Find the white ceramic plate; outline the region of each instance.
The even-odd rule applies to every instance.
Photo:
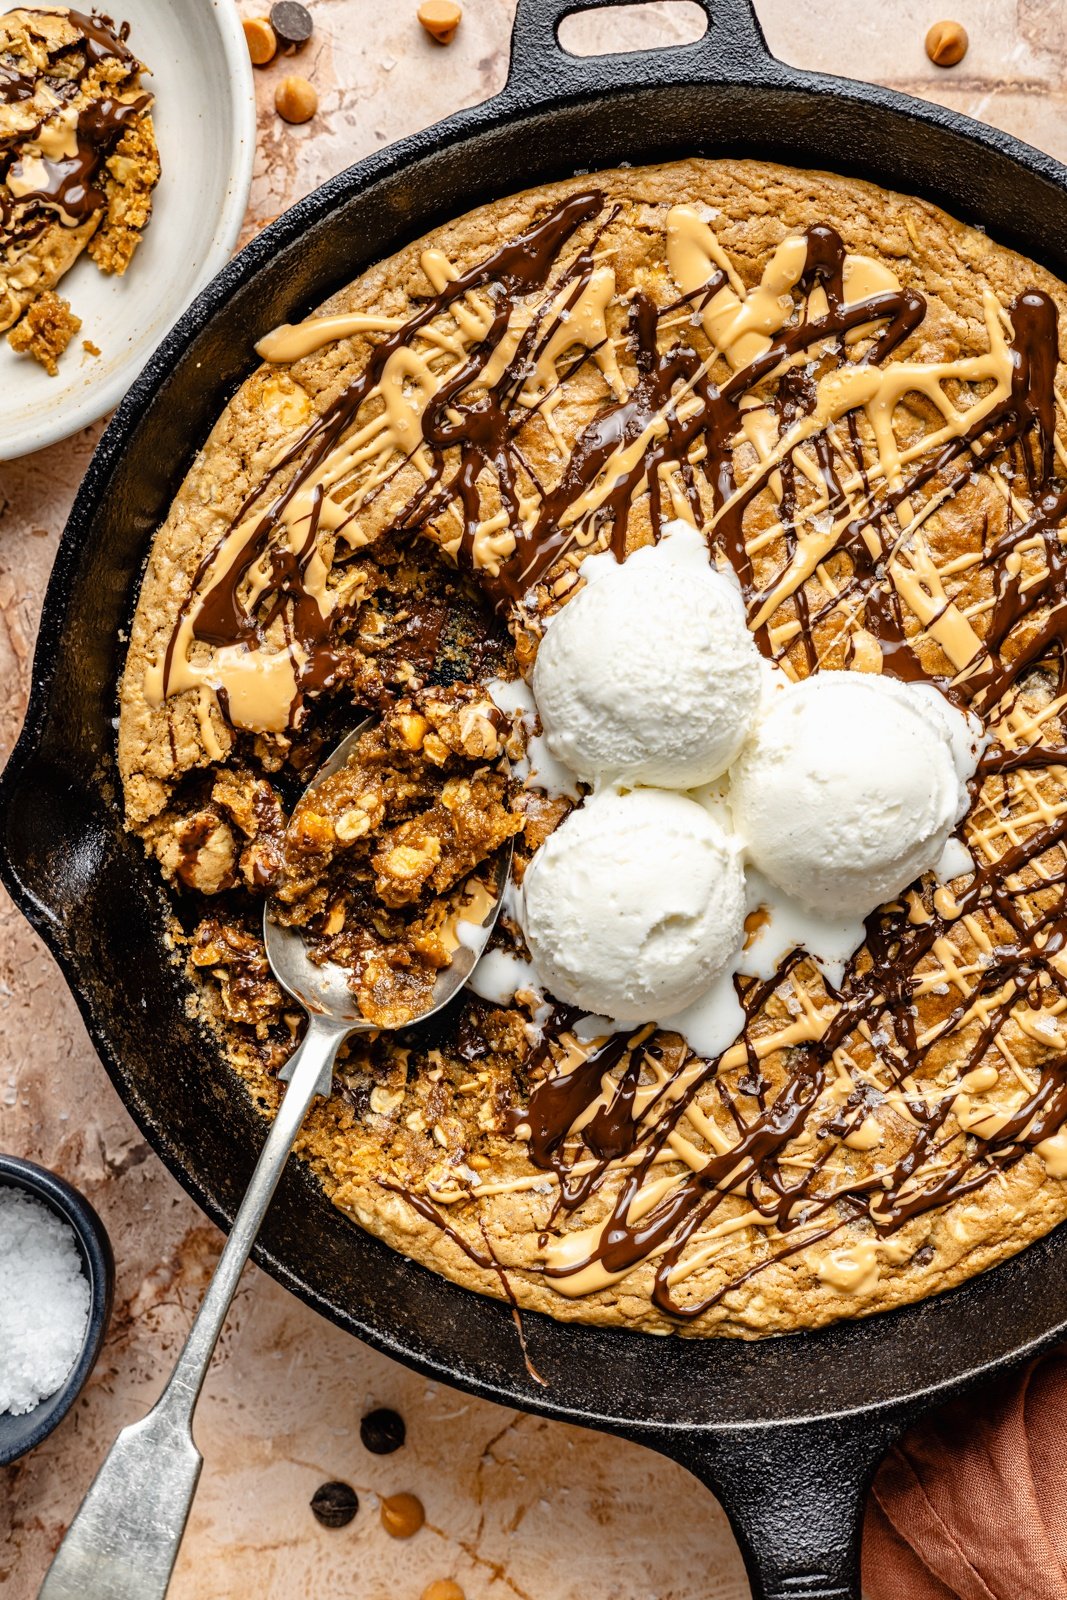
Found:
[[[251,66],[234,0],[111,0],[103,9],[116,19],[130,22],[130,47],[152,70],[147,82],[156,97],[153,112],[162,165],[151,222],[124,277],[107,277],[84,254],[58,287],[83,323],[52,379],[34,360],[15,354],[0,335],[0,460],[12,459],[61,440],[115,407],[153,350],[201,287],[219,270],[232,253],[246,209],[255,151],[256,121]],[[82,349],[82,339],[91,340],[102,352],[94,358]]]

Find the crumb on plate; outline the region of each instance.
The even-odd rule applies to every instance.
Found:
[[[58,360],[81,327],[81,320],[72,312],[69,302],[50,290],[38,296],[17,324],[8,332],[8,342],[15,352],[29,355],[41,364],[51,376],[57,376]]]

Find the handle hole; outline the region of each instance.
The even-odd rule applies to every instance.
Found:
[[[579,57],[616,54],[633,51],[669,48],[694,43],[704,36],[708,28],[708,13],[694,0],[654,0],[654,3],[627,4],[572,14],[563,18],[558,31],[559,44],[566,53]]]

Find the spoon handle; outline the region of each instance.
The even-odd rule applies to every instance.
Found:
[[[305,1037],[283,1074],[290,1081],[211,1281],[170,1379],[151,1413],[121,1431],[93,1481],[56,1554],[39,1593],[39,1600],[164,1600],[199,1477],[202,1458],[192,1438],[192,1414],[244,1265],[313,1097],[330,1093],[334,1059],[350,1027],[313,1015]]]

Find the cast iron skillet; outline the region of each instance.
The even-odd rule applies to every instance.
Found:
[[[711,27],[697,45],[578,61],[556,44],[559,20],[599,0],[519,0],[508,83],[502,95],[374,156],[328,182],[252,242],[205,290],[152,359],[111,422],[92,461],[63,538],[45,604],[26,726],[0,786],[1,873],[14,898],[56,955],[116,1086],[149,1140],[204,1210],[224,1227],[235,1211],[264,1131],[258,1116],[183,1010],[183,987],[162,951],[163,902],[155,869],[123,830],[113,754],[116,675],[148,541],[225,398],[253,365],[252,341],[277,323],[301,315],[376,259],[477,203],[583,169],[694,154],[749,154],[854,173],[936,200],[1067,277],[1067,169],[1031,148],[949,111],[858,83],[795,71],[772,59],[746,0],[703,0]],[[1067,1331],[1067,1232],[1060,1230],[976,1281],[924,1304],[822,1331],[759,1343],[664,1340],[525,1317],[531,1357],[547,1388],[528,1376],[507,1309],[415,1266],[343,1221],[298,1163],[291,1164],[254,1253],[262,1266],[325,1315],[400,1361],[487,1398],[633,1438],[682,1462],[718,1494],[734,1523],[757,1594],[777,1600],[855,1595],[861,1497],[880,1454],[919,1408],[1034,1352]]]

